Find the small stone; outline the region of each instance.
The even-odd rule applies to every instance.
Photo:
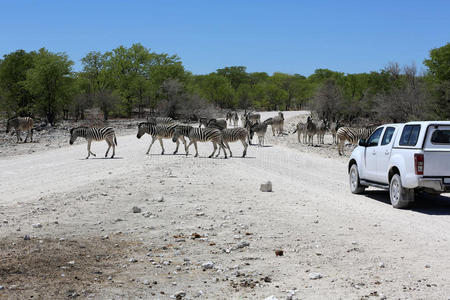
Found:
[[[73,266],[74,264],[75,266],[75,261],[69,261],[68,264]]]
[[[101,238],[104,240],[109,239],[109,236],[107,235],[105,235]]]
[[[150,281],[148,280],[144,280],[143,283],[145,285],[150,285]]]
[[[4,287],[0,285],[0,290],[3,290],[4,288]]]
[[[42,228],[42,224],[38,223],[34,224],[32,224],[32,227],[35,228]]]
[[[431,265],[427,264],[426,263],[425,268],[431,268]]]
[[[200,212],[196,213],[196,216],[203,216],[206,214],[203,212]]]
[[[280,249],[276,250],[275,251],[275,255],[278,256],[283,256],[284,255],[284,251]]]
[[[130,258],[128,261],[132,263],[134,263],[138,262],[138,260],[134,258]]]
[[[25,240],[30,240],[30,236],[28,235],[26,235],[22,238]]]
[[[165,197],[161,196],[157,198],[157,202],[164,202],[164,198]]]
[[[385,268],[385,264],[383,262],[379,262],[378,265],[379,268]]]
[[[205,269],[212,269],[214,267],[214,263],[210,261],[208,262],[206,262],[202,264],[202,267]]]
[[[140,208],[136,206],[135,205],[132,209],[133,213],[141,213],[141,208]]]
[[[247,247],[251,244],[247,241],[243,241],[239,243],[235,246],[235,249],[240,249],[246,247]]]
[[[9,223],[8,222],[8,220],[4,219],[3,222],[5,224]]]
[[[313,272],[309,274],[309,279],[314,280],[315,280],[319,279],[323,277],[322,274]]]
[[[279,299],[272,295],[270,296],[265,298],[264,300],[277,300]]]
[[[266,183],[261,184],[260,189],[261,192],[272,192],[272,185],[271,181],[267,181]]]

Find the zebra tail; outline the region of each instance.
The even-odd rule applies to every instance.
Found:
[[[118,145],[117,142],[116,136],[114,136],[114,142],[116,146]]]

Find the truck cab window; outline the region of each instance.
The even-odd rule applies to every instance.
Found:
[[[368,147],[377,146],[379,142],[383,128],[378,128],[369,138],[367,143]]]
[[[382,142],[381,145],[387,145],[391,142],[393,135],[395,131],[395,128],[393,127],[387,127],[383,136]]]

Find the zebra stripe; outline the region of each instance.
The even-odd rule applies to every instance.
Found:
[[[151,117],[149,118],[148,119],[148,123],[159,124],[171,124],[175,122],[171,117]]]
[[[245,157],[246,155],[248,145],[246,141],[246,139],[248,135],[248,131],[244,128],[239,127],[237,128],[225,129],[221,131],[222,135],[222,140],[224,144],[228,149],[230,153],[230,157],[232,157],[232,152],[228,143],[235,142],[239,141],[240,140],[244,147],[244,149],[242,157]],[[219,147],[219,151],[216,157],[219,156],[220,152],[221,149]]]
[[[191,144],[195,144],[194,145],[196,152],[195,158],[198,156],[198,149],[197,142],[212,142],[214,148],[212,154],[208,157],[211,158],[217,149],[217,143],[224,151],[225,158],[227,158],[227,155],[225,151],[225,147],[222,141],[222,135],[220,130],[213,128],[199,128],[186,125],[179,125],[175,131],[174,135],[172,140],[175,140],[182,136],[188,137],[191,140],[186,149],[186,155],[188,155],[188,151]]]
[[[21,131],[26,131],[27,133],[26,139],[25,139],[24,143],[26,143],[28,139],[29,136],[32,143],[33,133],[33,119],[30,117],[15,117],[10,119],[7,120],[6,133],[10,133],[9,132],[12,127],[15,130],[12,132],[12,136],[15,132],[17,137],[17,142],[22,141],[21,135]]]
[[[341,127],[337,130],[336,135],[338,142],[338,151],[339,155],[343,155],[344,153],[344,147],[345,141],[347,141],[354,145],[356,145],[360,139],[366,139],[373,133],[376,128],[375,127],[371,128],[357,128],[345,127]]]
[[[138,129],[137,138],[139,139],[146,133],[152,136],[152,141],[146,153],[148,155],[150,151],[153,144],[156,140],[159,140],[162,150],[162,156],[165,151],[162,139],[169,139],[173,138],[176,129],[179,124],[155,124],[147,122],[138,124]],[[179,147],[179,138],[173,141],[176,142],[176,148],[173,154],[177,154]],[[186,150],[186,142],[183,136],[180,137],[180,138],[184,145]]]
[[[104,140],[108,143],[108,148],[105,154],[106,158],[111,147],[113,148],[113,153],[111,158],[114,158],[115,154],[115,146],[117,145],[117,141],[115,133],[112,127],[95,128],[83,127],[71,128],[70,133],[71,135],[69,144],[70,142],[71,146],[79,136],[86,139],[88,143],[87,147],[88,153],[87,159],[91,156],[89,155],[97,156],[90,150],[92,141],[100,141]]]

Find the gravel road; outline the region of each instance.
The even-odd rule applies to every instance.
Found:
[[[396,210],[390,206],[386,192],[369,189],[365,196],[356,196],[349,193],[346,160],[321,148],[297,146],[295,136],[268,139],[269,147],[249,147],[247,158],[207,159],[212,149],[211,144],[200,144],[198,158],[183,155],[160,155],[159,143],[155,143],[150,155],[145,155],[150,138],[146,136],[139,140],[133,135],[118,136],[117,159],[102,159],[107,143],[93,143],[92,150],[98,158],[86,160],[86,143],[78,140],[75,145],[28,154],[0,157],[0,298],[61,298],[74,297],[100,299],[142,298],[147,299],[264,299],[270,296],[279,299],[444,299],[450,298],[450,199],[448,194],[440,197],[421,196],[411,210]],[[269,180],[273,183],[273,193],[259,192],[260,184]],[[293,121],[305,116],[303,112],[289,112],[286,117]],[[230,144],[236,157],[242,153],[242,144]],[[172,153],[175,147],[171,141],[165,141],[166,153]],[[275,250],[283,250],[283,256],[276,256]],[[264,112],[263,119],[274,114]]]

